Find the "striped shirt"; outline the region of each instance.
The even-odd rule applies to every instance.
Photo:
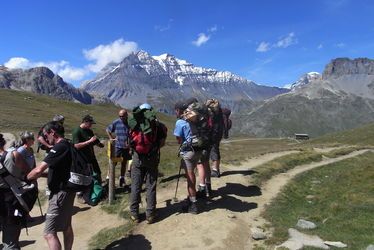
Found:
[[[126,148],[130,145],[128,145],[129,131],[128,125],[123,123],[123,121],[119,118],[112,122],[112,124],[108,125],[107,129],[106,130],[111,133],[115,133],[116,137],[115,147],[118,148]]]

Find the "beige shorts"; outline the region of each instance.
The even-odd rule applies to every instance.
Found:
[[[189,171],[194,170],[194,169],[197,165],[198,162],[201,157],[201,151],[186,151],[188,152],[183,152],[182,157],[181,163],[182,167],[187,169]]]
[[[60,232],[66,231],[71,224],[71,220],[73,212],[73,207],[75,195],[75,192],[58,191],[60,192],[53,194],[50,198],[48,202],[48,208],[46,216],[44,234],[54,234]]]

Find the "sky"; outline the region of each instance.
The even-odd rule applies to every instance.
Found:
[[[304,74],[313,71],[322,73],[325,66],[334,58],[343,57],[353,58],[362,57],[374,58],[374,1],[368,0],[260,0],[188,0],[151,1],[141,0],[128,1],[124,0],[66,0],[62,1],[52,0],[15,0],[2,2],[0,12],[0,64],[12,68],[28,68],[38,66],[46,66],[77,87],[84,81],[92,78],[107,64],[113,62],[118,63],[131,52],[143,50],[154,56],[168,53],[187,61],[197,66],[231,72],[260,84],[281,87],[294,82]]]

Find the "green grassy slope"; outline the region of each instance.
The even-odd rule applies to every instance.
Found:
[[[367,125],[357,128],[336,133],[328,134],[312,140],[310,142],[314,144],[321,144],[328,143],[343,144],[358,145],[363,146],[365,145],[374,146],[374,123]]]

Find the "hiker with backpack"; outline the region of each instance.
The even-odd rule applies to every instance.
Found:
[[[35,180],[40,177],[45,175],[44,172],[48,167],[47,181],[49,190],[51,191],[48,201],[48,207],[45,222],[44,236],[50,249],[61,249],[61,243],[56,232],[63,232],[64,244],[64,249],[72,249],[74,237],[71,221],[73,212],[73,205],[75,197],[75,192],[68,190],[66,186],[70,177],[70,167],[72,163],[71,149],[71,145],[64,137],[64,127],[58,122],[53,121],[48,123],[44,126],[43,133],[49,144],[54,146],[53,147],[43,161],[27,175],[27,180]]]
[[[196,194],[197,198],[208,198],[212,195],[211,181],[210,174],[211,176],[209,161],[210,151],[212,138],[212,125],[211,116],[208,109],[206,105],[198,102],[197,98],[190,98],[185,101],[188,106],[185,115],[189,112],[195,112],[198,117],[197,121],[193,122],[186,117],[183,118],[190,122],[190,127],[195,129],[191,129],[192,137],[197,137],[201,142],[199,148],[201,150],[201,154],[197,164],[197,168],[199,177],[199,183],[197,186],[197,192]]]
[[[126,188],[125,177],[126,167],[128,162],[131,158],[129,144],[129,133],[128,118],[128,114],[126,109],[121,109],[119,112],[119,118],[113,121],[106,129],[110,142],[115,144],[115,157],[122,157],[121,167],[119,181],[119,186],[121,187],[125,186]],[[109,169],[108,171],[107,180],[109,180]],[[130,172],[130,168],[128,171]]]
[[[72,130],[72,141],[75,148],[82,152],[86,159],[92,164],[94,175],[95,182],[91,189],[78,193],[77,197],[80,203],[86,203],[93,206],[97,204],[101,198],[103,191],[101,184],[102,183],[100,167],[96,158],[94,150],[94,146],[99,146],[97,147],[104,148],[104,144],[95,136],[91,128],[96,123],[91,115],[85,115],[82,119],[80,126]]]
[[[157,119],[156,114],[151,105],[145,103],[133,109],[133,116],[128,121],[130,129],[130,143],[132,154],[131,184],[130,207],[131,218],[133,222],[137,223],[140,221],[139,214],[139,203],[142,201],[140,196],[143,182],[145,181],[146,193],[146,220],[149,225],[154,222],[156,218],[156,188],[158,176],[158,167],[160,160],[160,148],[164,146],[167,135],[167,127]]]
[[[187,121],[189,118],[194,119],[195,116],[192,113],[190,117],[185,116],[185,111],[189,105],[182,101],[175,104],[175,111],[177,118],[174,131],[177,141],[180,146],[179,155],[182,157],[181,162],[181,167],[185,170],[187,181],[187,187],[188,197],[185,206],[183,207],[183,211],[194,214],[198,214],[198,206],[196,198],[196,176],[194,172],[203,151],[194,146],[194,140],[199,138],[193,136],[191,129],[191,123]]]
[[[23,186],[27,186],[27,184],[23,181],[30,170],[27,164],[19,153],[15,149],[9,152],[4,149],[6,142],[2,134],[0,134],[0,228],[2,232],[2,241],[4,249],[20,249],[19,242],[20,233],[23,225],[25,225],[29,210],[30,209],[25,210],[18,200],[15,192]],[[37,193],[37,187],[36,189],[36,195]]]
[[[220,159],[221,159],[219,146],[223,136],[224,130],[224,122],[222,110],[218,100],[216,99],[209,99],[205,102],[211,114],[212,120],[212,144],[210,152],[210,159],[212,162],[212,167],[211,176],[219,178],[221,174],[220,171]]]

